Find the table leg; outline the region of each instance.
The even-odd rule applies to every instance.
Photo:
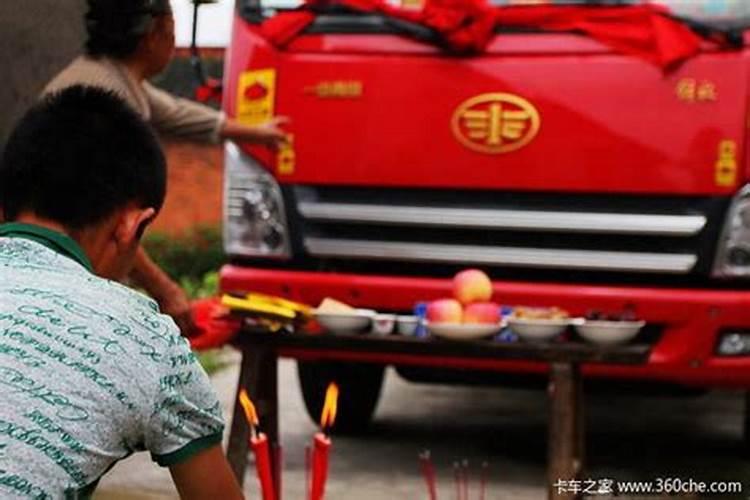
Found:
[[[582,498],[580,490],[584,485],[580,483],[570,483],[574,480],[579,480],[583,467],[585,443],[584,428],[584,411],[582,381],[579,365],[571,363],[553,363],[550,368],[549,398],[550,408],[549,416],[548,457],[548,498],[557,500]]]
[[[253,347],[248,349],[243,349],[242,360],[237,392],[244,388],[255,405],[260,422],[260,430],[266,434],[272,446],[279,443],[277,354],[274,349]],[[249,428],[243,411],[236,398],[235,402],[227,454],[227,458],[238,481],[242,486],[248,465],[249,439]],[[280,472],[273,463],[275,482],[280,482]]]

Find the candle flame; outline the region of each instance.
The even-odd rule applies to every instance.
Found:
[[[245,389],[241,389],[239,396],[239,401],[244,411],[246,418],[248,422],[251,426],[259,426],[259,421],[255,407],[248,395]]]
[[[320,419],[321,428],[325,429],[333,426],[336,418],[339,393],[339,387],[335,382],[331,382],[328,387],[326,393],[325,400]]]

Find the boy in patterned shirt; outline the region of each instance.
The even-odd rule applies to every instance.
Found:
[[[154,301],[114,281],[128,272],[144,230],[162,206],[166,185],[165,161],[153,132],[122,100],[105,90],[76,86],[42,100],[20,122],[6,145],[0,171],[0,203],[9,222],[0,226],[0,401],[0,498],[88,498],[103,474],[119,460],[137,451],[148,450],[158,464],[169,467],[179,493],[184,499],[237,498],[243,497],[220,447],[223,425],[220,406],[207,378],[171,318],[160,313]]]

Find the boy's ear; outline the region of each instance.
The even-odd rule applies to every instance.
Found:
[[[152,207],[146,208],[139,208],[132,207],[124,209],[115,229],[115,237],[118,243],[128,245],[134,241],[139,241],[146,227],[154,218],[156,214],[156,210]]]

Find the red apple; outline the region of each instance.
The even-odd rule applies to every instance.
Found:
[[[427,309],[426,316],[428,321],[434,323],[461,323],[463,318],[463,309],[461,304],[457,301],[453,299],[441,299],[429,303]]]
[[[500,307],[498,304],[490,302],[483,302],[481,303],[472,303],[465,308],[463,319],[463,323],[484,324],[496,324],[500,322]]]
[[[458,273],[454,278],[453,284],[454,296],[458,301],[465,305],[475,302],[486,302],[492,299],[492,284],[488,276],[482,271],[475,269],[469,269]]]

